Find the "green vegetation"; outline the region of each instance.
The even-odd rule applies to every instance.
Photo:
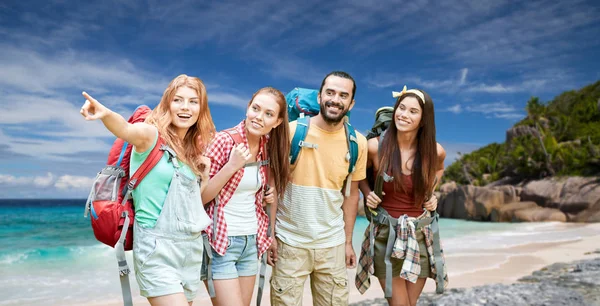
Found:
[[[460,184],[484,185],[505,177],[511,177],[517,180],[536,179],[553,175],[566,176],[572,175],[587,176],[600,174],[600,81],[576,91],[565,92],[546,104],[541,103],[537,97],[533,97],[526,103],[527,116],[508,131],[506,143],[493,143],[468,154],[460,155],[459,159],[447,168],[444,175],[444,181],[454,181]]]

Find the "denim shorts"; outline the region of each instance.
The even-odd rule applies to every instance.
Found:
[[[136,222],[134,226],[134,237],[133,254],[136,279],[139,287],[141,296],[148,297],[154,297],[180,293],[184,293],[188,301],[192,301],[195,297],[200,286],[199,270],[201,272],[203,247],[202,236],[188,240],[177,240],[160,237],[150,234],[150,230],[139,227]]]
[[[211,248],[213,256],[211,267],[214,280],[232,279],[245,276],[253,276],[257,275],[259,261],[256,240],[256,235],[248,235],[244,236],[228,236],[228,246],[224,256],[222,256],[217,253]],[[202,273],[202,279],[206,279],[206,270],[203,266]]]

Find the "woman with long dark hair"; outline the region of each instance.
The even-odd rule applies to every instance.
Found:
[[[289,168],[289,156],[290,144],[286,101],[284,96],[277,88],[265,87],[256,92],[248,104],[246,112],[246,118],[235,127],[217,133],[206,154],[211,160],[210,182],[202,195],[209,216],[215,220],[215,225],[206,230],[212,249],[212,276],[214,283],[216,297],[212,299],[213,305],[250,305],[258,268],[259,258],[269,247],[273,241],[273,233],[267,234],[270,221],[263,208],[263,203],[271,205],[271,214],[274,218],[277,207],[277,195],[283,193],[287,183]]]
[[[433,194],[434,187],[440,180],[444,170],[445,151],[441,145],[436,142],[436,133],[433,102],[430,96],[422,90],[414,89],[409,90],[405,87],[402,92],[393,94],[397,98],[394,108],[392,122],[382,136],[368,140],[368,166],[372,167],[374,175],[384,178],[381,197],[371,190],[366,180],[361,182],[361,189],[365,195],[368,208],[375,210],[378,206],[399,222],[398,230],[409,223],[416,224],[418,220],[428,217],[437,207],[437,199]],[[413,226],[413,230],[407,231],[408,235],[398,235],[396,242],[410,245],[412,239],[414,248],[418,250],[419,255],[409,261],[408,251],[400,255],[401,259],[391,257],[392,273],[392,297],[387,299],[390,305],[416,305],[427,278],[433,275],[430,252],[432,242],[426,226],[420,229]],[[389,225],[378,225],[374,243],[374,274],[379,280],[385,292],[386,269],[385,265],[388,242]],[[420,265],[420,269],[413,268]]]

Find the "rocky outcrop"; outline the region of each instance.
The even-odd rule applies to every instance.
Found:
[[[480,221],[489,221],[492,210],[497,209],[504,205],[508,199],[509,202],[516,200],[512,195],[505,195],[510,193],[507,188],[498,190],[489,188],[467,185],[465,186],[460,186],[449,193],[443,196],[438,206],[438,213],[443,217]]]
[[[571,177],[559,178],[555,177],[547,179],[528,182],[519,186],[507,185],[494,185],[483,187],[479,187],[468,185],[455,187],[454,184],[442,185],[441,193],[438,204],[438,212],[442,217],[481,221],[507,222],[514,221],[531,221],[535,222],[546,221],[591,222],[600,222],[600,177]]]
[[[496,222],[512,222],[514,217],[515,212],[523,209],[538,208],[539,206],[534,202],[514,202],[502,206],[499,208],[493,209],[491,213],[491,220],[489,221]]]
[[[567,221],[567,217],[564,213],[557,209],[541,207],[538,206],[536,207],[527,208],[514,211],[512,222],[539,222],[552,221],[565,222]]]
[[[499,186],[491,187],[493,190],[497,190],[504,193],[504,201],[505,203],[509,203],[516,202],[520,200],[520,193],[522,192],[522,188],[521,187],[517,187],[510,185],[503,185]]]
[[[594,177],[569,177],[567,178],[553,178],[530,182],[524,185],[521,195],[522,201],[534,201],[539,205],[544,207],[557,209],[563,212],[567,217],[568,221],[577,222],[600,222],[600,178]]]
[[[539,133],[537,129],[533,127],[529,126],[522,125],[520,126],[513,127],[507,130],[506,135],[506,142],[509,146],[512,140],[513,139],[522,136],[527,135],[531,135],[535,137],[538,137]]]
[[[439,189],[442,194],[446,194],[451,192],[458,188],[458,185],[453,181],[449,182],[448,182],[441,185]]]
[[[600,306],[600,257],[597,258],[567,263],[559,263],[548,266],[526,277],[519,279],[518,283],[508,285],[500,284],[487,285],[469,288],[450,289],[440,295],[433,293],[423,293],[416,304],[421,306],[438,305],[484,305],[497,306],[504,305],[519,306],[523,305],[548,306]],[[388,305],[384,298],[350,304],[355,306],[378,305]]]

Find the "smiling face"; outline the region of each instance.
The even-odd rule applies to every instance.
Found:
[[[178,88],[169,106],[171,117],[171,123],[175,128],[180,136],[185,135],[188,129],[197,122],[200,110],[200,100],[196,91],[186,86]]]
[[[420,126],[422,115],[422,108],[417,98],[412,96],[408,96],[403,98],[396,109],[394,115],[394,122],[396,127],[399,132],[405,132],[416,131]]]
[[[275,97],[271,94],[267,92],[263,92],[258,94],[257,94],[251,102],[247,110],[245,124],[248,133],[255,136],[260,137],[267,134],[281,123],[283,119],[279,117],[279,114],[281,109]]]
[[[344,116],[352,109],[354,102],[352,95],[354,84],[352,80],[333,75],[330,75],[325,81],[321,91],[319,94],[320,113],[325,122],[333,124],[338,123],[343,120]]]

